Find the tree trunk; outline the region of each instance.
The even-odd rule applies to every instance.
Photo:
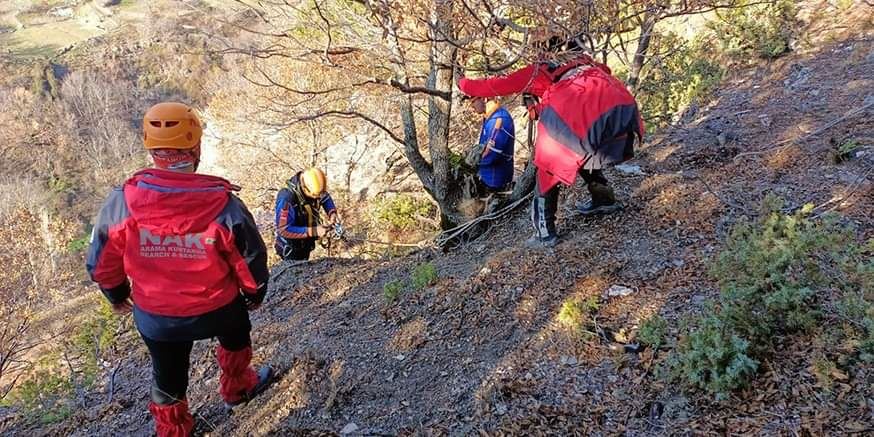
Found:
[[[435,191],[433,174],[431,165],[427,162],[421,154],[419,147],[417,129],[414,116],[412,100],[412,96],[407,96],[404,100],[401,106],[401,117],[404,130],[404,155],[423,185],[424,189],[433,196]]]
[[[400,112],[404,133],[404,155],[422,184],[424,189],[434,198],[434,180],[432,165],[425,160],[421,153],[418,139],[418,135],[413,108],[413,95],[409,94],[403,98],[400,108]],[[394,60],[391,64],[394,69],[395,78],[398,82],[409,85],[409,79],[403,66],[405,62],[405,57],[399,42],[394,21],[390,13],[387,13],[385,17],[387,21],[386,29],[389,34],[388,45]]]
[[[430,154],[434,180],[433,196],[440,206],[444,226],[452,227],[463,220],[462,214],[458,213],[455,203],[458,199],[460,190],[451,175],[450,166],[449,132],[451,109],[451,100],[432,95],[428,97],[429,104],[428,133]],[[434,0],[431,19],[431,36],[430,71],[427,83],[428,87],[432,89],[451,93],[453,82],[453,68],[457,55],[457,49],[445,40],[454,34],[451,22],[452,0]]]
[[[638,43],[632,63],[627,85],[631,92],[635,93],[639,84],[640,76],[645,63],[653,32],[657,19],[656,14],[652,12],[648,11],[644,16],[643,22],[641,24],[641,29]]]
[[[509,201],[514,202],[522,198],[526,195],[533,189],[535,184],[536,168],[534,165],[534,156],[535,146],[534,146],[536,130],[536,122],[529,119],[527,125],[527,139],[529,154],[528,161],[522,174],[515,182],[513,191],[510,197]]]

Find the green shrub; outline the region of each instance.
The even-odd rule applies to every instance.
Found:
[[[670,53],[665,56],[657,56],[645,72],[638,88],[637,99],[642,111],[642,115],[648,123],[658,127],[663,127],[669,124],[677,113],[692,103],[709,95],[723,77],[723,68],[713,60],[711,45],[698,40],[689,42],[675,34],[669,32],[655,37],[653,53]],[[618,71],[620,77],[624,74]]]
[[[435,283],[438,279],[438,275],[435,267],[432,263],[428,262],[419,265],[412,271],[406,281],[398,280],[393,280],[388,282],[383,285],[383,295],[386,301],[390,303],[394,302],[401,294],[408,289],[415,291],[419,291]]]
[[[85,251],[89,247],[90,243],[90,235],[85,235],[81,237],[73,240],[68,243],[67,248],[68,252],[73,253],[79,253]]]
[[[52,423],[64,420],[72,414],[76,389],[88,389],[94,385],[100,372],[100,363],[110,347],[115,344],[121,318],[112,313],[110,305],[101,298],[98,310],[72,330],[65,343],[65,352],[52,351],[39,359],[33,371],[10,392],[6,402],[19,408],[29,420],[44,423]]]
[[[78,378],[79,385],[87,387],[93,384],[99,371],[99,361],[106,351],[116,343],[117,339],[116,332],[121,321],[120,317],[114,314],[109,303],[101,298],[97,313],[83,322],[79,327],[75,329],[69,340],[72,351],[79,357],[81,361]]]
[[[855,243],[855,229],[846,225],[840,225],[835,217],[815,221],[808,216],[814,207],[808,205],[792,215],[780,214],[782,203],[773,199],[766,199],[767,210],[757,222],[743,222],[734,227],[723,250],[712,264],[711,273],[721,288],[718,300],[709,314],[692,323],[696,328],[681,341],[673,361],[673,373],[690,385],[708,390],[724,398],[730,390],[744,386],[754,373],[758,363],[772,353],[774,338],[836,328],[825,323],[833,319],[822,317],[825,312],[836,312],[851,323],[837,325],[844,336],[858,338],[856,352],[862,360],[871,359],[874,348],[874,307],[870,290],[874,289],[874,264],[870,255],[874,242],[861,246]]]
[[[48,181],[49,189],[54,193],[59,194],[69,192],[74,188],[74,184],[72,182],[56,177],[52,176]]]
[[[69,404],[69,398],[73,391],[73,386],[69,377],[54,368],[50,367],[40,369],[32,373],[29,378],[16,386],[9,396],[9,403],[20,408],[28,419],[45,424],[54,423],[66,419],[72,411]],[[52,361],[57,361],[58,357],[51,355]],[[44,358],[44,362],[51,361]]]
[[[582,329],[586,312],[578,299],[568,299],[563,302],[557,317],[560,324],[569,329],[574,331]]]
[[[412,288],[417,291],[433,284],[437,281],[438,275],[435,267],[431,262],[421,264],[415,268],[412,274],[411,281]]]
[[[865,362],[874,363],[874,304],[861,293],[852,293],[845,296],[837,305],[837,311],[841,318],[849,322],[844,328],[844,336],[855,340],[858,345],[860,359]],[[868,290],[874,290],[874,288],[868,288]]]
[[[588,316],[596,313],[600,309],[600,304],[598,296],[592,296],[584,300],[573,298],[566,299],[562,304],[557,317],[558,322],[565,327],[573,331],[580,331],[584,329]]]
[[[749,356],[749,342],[738,336],[716,316],[709,316],[702,319],[699,326],[679,342],[677,354],[673,359],[673,373],[688,384],[715,394],[718,400],[726,398],[731,391],[745,386],[757,370],[759,362]]]
[[[860,149],[862,146],[856,139],[848,139],[838,144],[832,154],[833,161],[837,164],[841,163],[850,159],[854,156],[856,151]]]
[[[766,2],[759,2],[755,0],[744,0],[739,7],[717,11],[718,20],[711,22],[710,26],[721,45],[722,51],[731,56],[757,56],[763,58],[774,58],[782,55],[789,51],[789,44],[796,26],[796,16],[797,8],[793,0],[774,0]]]
[[[404,289],[404,285],[402,281],[398,280],[395,280],[388,282],[383,285],[383,295],[386,301],[390,303],[394,302],[400,295]]]
[[[376,201],[375,212],[375,217],[380,225],[395,230],[410,230],[419,227],[421,222],[421,218],[430,216],[433,212],[433,206],[429,201],[407,194],[401,194],[394,196],[382,198]]]
[[[790,216],[773,211],[757,223],[741,223],[734,228],[723,250],[712,266],[711,273],[721,287],[721,314],[738,333],[758,344],[765,344],[772,335],[805,331],[814,326],[820,314],[813,289],[827,285],[829,281],[822,270],[828,266],[838,264],[837,255],[852,239],[852,230],[836,226],[833,222],[817,222],[805,218],[813,206],[809,206]],[[775,202],[773,207],[777,208],[780,204]]]
[[[656,349],[663,344],[667,331],[667,322],[660,316],[656,314],[644,321],[641,325],[636,338],[643,344],[647,345]]]

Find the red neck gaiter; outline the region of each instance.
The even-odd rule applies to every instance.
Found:
[[[191,166],[196,171],[200,161],[200,146],[199,144],[193,148],[185,150],[175,149],[156,149],[149,151],[156,167],[168,170],[180,170]]]

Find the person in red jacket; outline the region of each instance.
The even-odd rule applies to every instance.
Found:
[[[239,188],[221,178],[195,173],[199,162],[202,129],[200,121],[191,108],[181,103],[159,103],[148,110],[143,119],[144,143],[156,167],[137,172],[119,188],[113,190],[97,216],[87,257],[87,270],[117,313],[133,312],[135,324],[150,353],[153,370],[150,411],[154,418],[158,437],[191,435],[194,424],[186,398],[190,353],[195,340],[218,338],[216,354],[221,371],[220,394],[229,407],[245,402],[266,388],[272,377],[272,369],[267,365],[256,371],[250,364],[252,352],[248,311],[257,309],[265,298],[269,277],[266,248],[250,213],[241,200],[231,193]]]
[[[488,97],[522,93],[536,96],[541,101],[533,108],[538,118],[534,157],[536,168],[536,196],[532,205],[532,218],[536,234],[528,241],[528,245],[552,247],[557,243],[555,220],[558,198],[558,184],[573,185],[578,174],[585,180],[592,199],[578,210],[585,215],[609,213],[620,207],[602,172],[607,165],[625,161],[632,157],[635,137],[643,139],[644,127],[635,99],[621,82],[611,75],[610,68],[579,52],[575,58],[562,64],[537,62],[504,76],[477,80],[461,78],[458,85],[463,94],[474,97]]]

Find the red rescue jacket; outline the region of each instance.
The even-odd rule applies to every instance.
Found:
[[[478,80],[463,78],[459,81],[459,89],[467,95],[475,97],[489,97],[520,93],[534,94],[542,98],[538,108],[539,117],[534,162],[537,167],[538,186],[543,195],[559,182],[569,185],[573,184],[580,169],[600,169],[606,165],[624,161],[633,157],[633,144],[635,136],[642,140],[644,133],[644,125],[634,98],[621,81],[612,76],[608,67],[595,61],[586,54],[559,67],[544,63],[536,63],[504,76]]]
[[[185,317],[202,315],[229,304],[243,292],[249,301],[261,302],[269,279],[266,249],[251,215],[242,202],[232,193],[236,188],[224,179],[208,175],[180,173],[157,169],[147,169],[137,173],[109,195],[96,220],[86,266],[91,276],[111,302],[119,303],[131,296],[136,306],[147,313],[162,316]]]

